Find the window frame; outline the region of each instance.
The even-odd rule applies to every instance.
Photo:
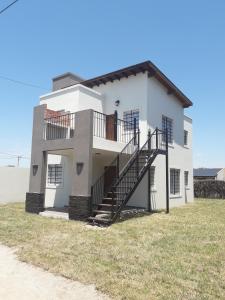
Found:
[[[136,119],[136,129],[139,129],[140,114],[140,110],[137,108],[138,109],[133,109],[125,111],[123,111],[124,130],[126,131],[130,131],[134,130],[134,125],[133,121],[135,117]],[[137,116],[133,116],[136,115],[137,113]]]
[[[186,146],[187,148],[188,144],[188,137],[189,135],[187,130],[184,130],[184,146]]]
[[[153,191],[156,189],[155,184],[155,170],[156,170],[155,166],[151,166],[150,169],[150,190]]]
[[[171,144],[172,145],[174,141],[173,133],[174,125],[174,120],[171,118],[164,115],[162,115],[162,131],[166,131],[167,128],[168,132],[168,144]],[[166,142],[166,136],[164,133],[162,137],[163,142]],[[171,126],[169,129],[168,124],[171,124]]]
[[[184,171],[184,184],[185,188],[188,188],[189,184],[189,171],[185,170],[187,171]]]
[[[47,174],[47,183],[48,187],[61,187],[63,186],[64,172],[63,168],[63,164],[57,163],[50,163],[49,165],[48,163]],[[50,177],[52,174],[50,174],[50,168],[53,168],[53,175],[54,176]],[[60,171],[59,169],[60,167]]]
[[[174,168],[170,168],[170,195],[175,196],[177,196],[181,194],[181,186],[180,179],[181,179],[180,172],[181,174],[180,169]],[[173,172],[174,174],[171,173]]]

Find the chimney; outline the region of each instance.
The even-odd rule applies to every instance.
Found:
[[[83,81],[83,79],[77,75],[69,72],[66,73],[53,78],[52,81],[52,91],[56,91],[73,85],[77,84]]]

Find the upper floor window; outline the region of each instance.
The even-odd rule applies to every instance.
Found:
[[[178,169],[170,169],[170,193],[174,195],[179,194],[180,194],[180,170]]]
[[[150,185],[151,189],[154,189],[155,185],[155,166],[151,166],[150,169]]]
[[[133,130],[134,128],[134,119],[136,119],[136,127],[138,130],[139,126],[139,109],[137,109],[133,110],[125,111],[123,114],[123,120],[128,123],[125,123],[125,130]]]
[[[63,181],[62,174],[62,165],[60,164],[49,164],[48,167],[48,184],[58,185],[62,184],[62,179]]]
[[[184,171],[184,179],[185,187],[189,186],[188,185],[189,179],[189,172],[188,171]]]
[[[162,129],[165,133],[167,129],[168,135],[168,143],[172,143],[173,141],[173,120],[165,116],[162,116]],[[163,142],[166,142],[166,137],[167,136],[163,135]]]
[[[187,146],[188,144],[188,131],[184,130],[184,145]]]

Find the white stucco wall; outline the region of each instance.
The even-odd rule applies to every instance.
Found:
[[[0,167],[0,204],[11,202],[24,202],[29,188],[29,168],[11,167]]]
[[[140,118],[139,122],[139,126],[142,133],[141,142],[143,144],[147,135],[147,113],[146,109],[147,103],[147,74],[140,73],[135,76],[129,76],[128,78],[124,78],[103,84],[99,86],[95,86],[93,89],[102,94],[104,98],[103,107],[103,112],[106,114],[112,114],[117,109],[119,119],[123,119],[123,112],[131,110],[139,109]],[[116,100],[119,100],[120,102],[119,106],[114,105]]]
[[[125,147],[126,143],[122,143],[113,141],[98,137],[94,136],[93,139],[93,148],[98,149],[109,151],[113,151],[118,153],[121,152],[124,147]]]
[[[67,88],[60,90],[44,95],[40,97],[40,104],[47,104],[47,108],[55,111],[62,110],[68,111],[72,113],[75,112],[87,109],[91,109],[102,112],[103,98],[100,93],[79,84],[78,85]]]
[[[186,116],[184,116],[184,129],[188,131],[188,145],[184,147],[183,161],[183,165],[184,171],[188,171],[189,173],[189,183],[187,188],[186,189],[184,188],[186,200],[188,202],[193,202],[194,200],[193,181],[193,148],[192,125],[192,119]]]
[[[162,127],[162,115],[169,117],[173,120],[173,135],[174,141],[169,147],[169,169],[172,168],[180,169],[180,194],[175,196],[170,194],[170,206],[172,207],[182,205],[186,202],[193,202],[193,177],[192,154],[192,120],[184,116],[184,110],[180,102],[174,95],[167,93],[167,89],[153,77],[148,79],[147,104],[147,108],[146,106],[148,128],[152,131],[157,127],[161,129]],[[152,165],[155,166],[155,185],[152,194],[152,207],[156,209],[166,208],[166,189],[165,156],[159,155]],[[133,205],[137,206],[140,204],[147,207],[147,176],[145,176],[141,186],[139,186],[135,193],[129,201],[129,205]],[[189,171],[189,184],[186,189],[184,185],[184,171]],[[184,129],[188,131],[188,145],[184,147]]]

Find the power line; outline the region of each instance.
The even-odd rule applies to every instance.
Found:
[[[8,155],[8,157],[2,157],[0,156],[0,160],[2,159],[6,159],[8,160],[13,159],[13,160],[17,159],[17,167],[21,166],[20,165],[21,158],[22,159],[29,159],[27,160],[31,159],[28,157],[22,156],[24,155],[19,155],[11,154],[3,152],[0,152],[0,155],[4,155]]]
[[[42,87],[38,85],[36,85],[29,83],[17,80],[7,77],[0,75],[0,78],[6,80],[10,81],[14,83],[20,84],[22,85],[31,87],[41,89],[48,89],[43,87]],[[1,14],[17,2],[20,0],[16,0],[14,1],[0,11],[0,15]]]
[[[14,1],[0,11],[0,15],[1,14],[13,5],[20,0],[16,0]]]
[[[2,155],[7,155],[13,157],[17,157],[17,155],[4,152],[0,152],[0,155],[4,154]]]
[[[24,157],[19,155],[15,157],[0,157],[0,160],[4,159],[8,160],[15,159],[19,159],[17,158],[22,159],[30,160],[30,158],[26,157]]]
[[[12,160],[13,158],[13,160],[18,158],[19,157],[21,159],[29,160],[30,158],[19,156],[15,156],[17,157],[0,157],[0,160],[3,160],[1,159],[6,160]]]
[[[0,78],[6,80],[10,81],[17,84],[21,84],[22,85],[31,87],[41,89],[48,89],[37,85],[36,85],[29,83],[28,83],[21,81],[17,80],[7,77],[0,75]]]
[[[4,152],[0,152],[0,155],[8,156],[6,157],[5,156],[4,159],[8,159],[6,158],[10,159],[18,158],[19,157],[23,159],[30,159],[30,157],[25,156],[17,154],[12,154]],[[3,158],[3,157],[0,156],[0,159]]]

